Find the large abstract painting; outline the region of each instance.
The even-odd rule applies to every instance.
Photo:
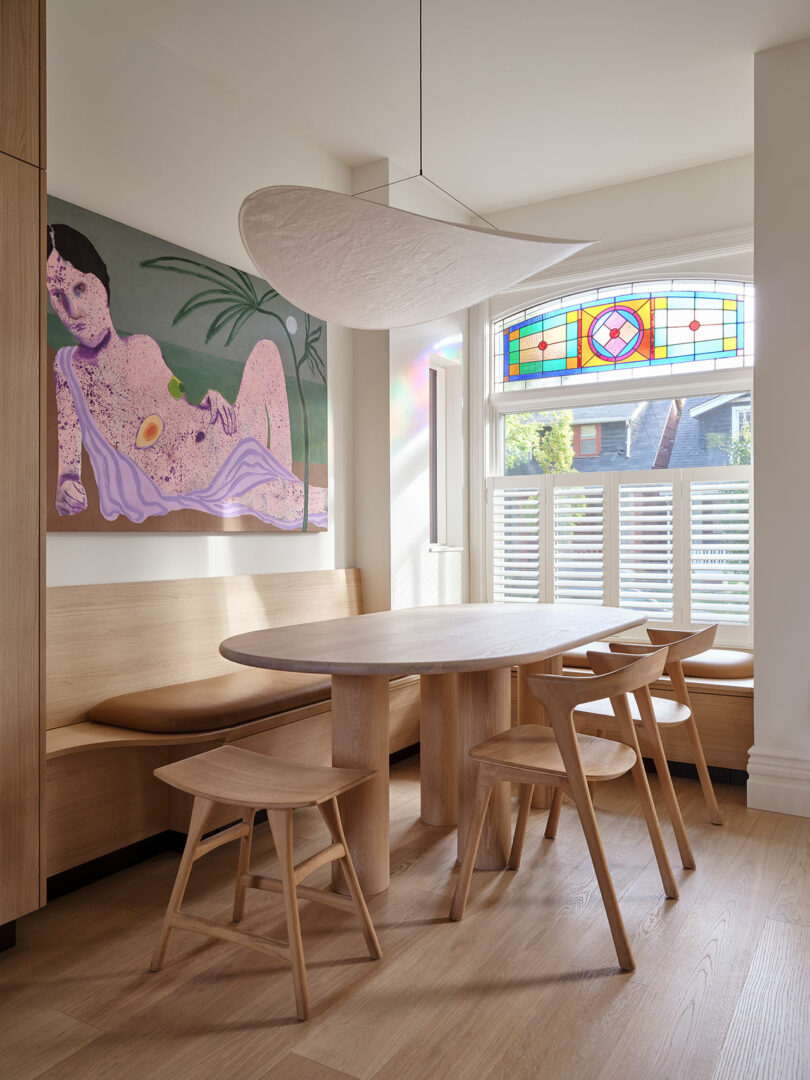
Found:
[[[314,531],[327,526],[326,325],[290,304],[261,279],[60,200],[48,198],[47,259],[49,383],[49,529],[60,531],[129,530],[214,531],[246,530]]]

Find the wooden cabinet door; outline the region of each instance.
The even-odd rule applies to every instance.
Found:
[[[0,925],[39,907],[40,649],[40,543],[39,539],[40,433],[40,169],[0,153],[0,404],[0,466],[4,475],[0,521],[0,662],[3,668],[0,683]]]
[[[44,3],[41,10],[40,0],[0,0],[0,151],[36,165],[45,167],[41,144],[44,140],[44,125],[39,124],[44,86],[44,80],[40,65],[40,35],[43,29]]]

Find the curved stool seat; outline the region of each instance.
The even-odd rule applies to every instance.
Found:
[[[318,805],[366,781],[374,774],[366,770],[350,769],[308,765],[271,757],[227,745],[211,751],[172,763],[155,770],[155,776],[172,786],[192,795],[201,795],[213,801],[230,805],[282,810]]]
[[[179,928],[242,945],[291,963],[298,1018],[309,1018],[309,1002],[297,900],[308,899],[358,914],[370,956],[380,958],[382,954],[345,840],[336,797],[375,776],[373,771],[302,765],[229,746],[225,746],[156,769],[155,776],[172,786],[194,796],[188,837],[151,966],[153,972],[162,968],[172,929]],[[241,921],[248,887],[283,894],[289,941],[281,942],[181,913],[180,909],[194,860],[237,838],[240,844],[232,922]],[[297,864],[293,860],[293,808],[317,805],[333,843]],[[255,814],[258,809],[266,809],[280,868],[280,881],[249,872]],[[300,884],[317,869],[338,860],[351,897]],[[203,840],[204,827],[216,804],[235,805],[244,809],[242,821]]]

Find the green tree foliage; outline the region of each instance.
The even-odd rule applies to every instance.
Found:
[[[573,415],[570,409],[552,412],[550,426],[544,430],[540,448],[539,460],[544,473],[569,473],[573,471]]]
[[[730,441],[728,448],[728,465],[746,465],[751,464],[752,456],[752,447],[751,426],[746,419],[740,423],[738,435]]]
[[[573,415],[569,409],[545,414],[507,414],[504,419],[504,464],[506,473],[516,473],[538,471],[531,467],[534,462],[543,473],[573,473]]]

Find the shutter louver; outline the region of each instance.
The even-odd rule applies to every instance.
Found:
[[[673,616],[673,489],[671,483],[639,483],[619,485],[619,605],[643,613],[652,618],[670,620]]]
[[[539,564],[540,560],[539,491],[535,488],[496,488],[491,491],[491,505],[493,600],[501,602],[539,602]]]
[[[691,617],[693,622],[747,623],[749,619],[750,497],[750,485],[747,479],[723,481],[693,481],[691,485]]]
[[[604,603],[604,496],[602,485],[583,486],[558,486],[554,490],[554,602],[597,604]]]

